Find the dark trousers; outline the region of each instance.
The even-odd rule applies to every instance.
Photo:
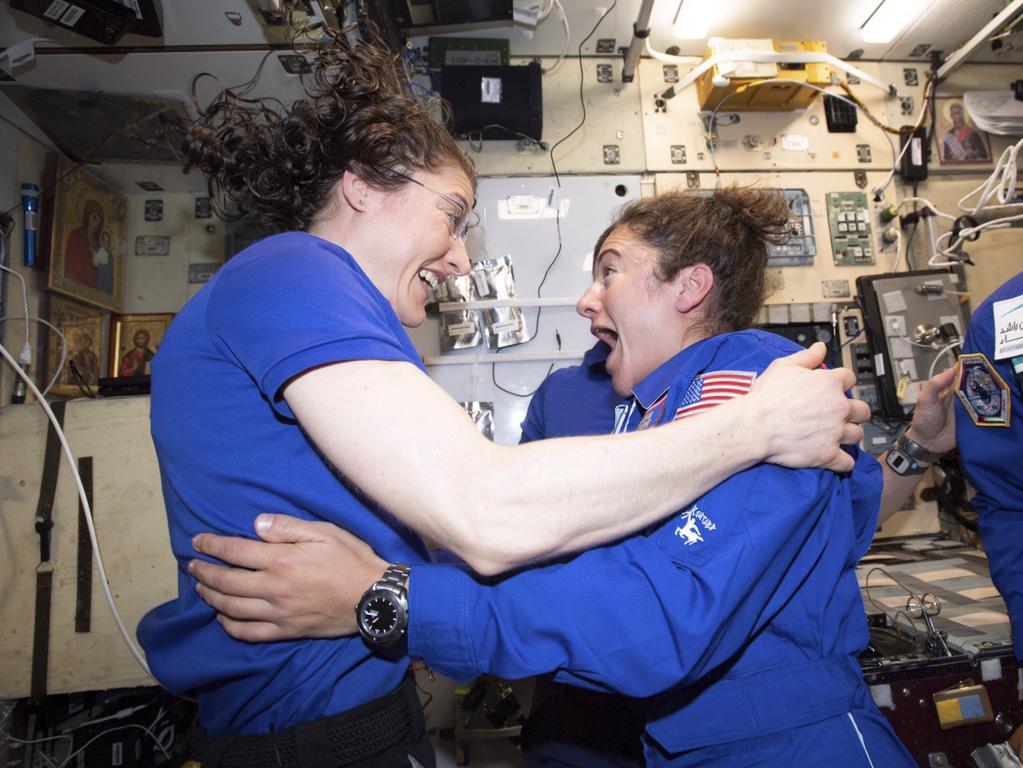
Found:
[[[642,701],[559,684],[548,678],[537,678],[532,710],[522,733],[522,753],[528,768],[641,768],[644,764],[641,737],[644,727],[644,707]]]
[[[370,768],[436,768],[434,749],[426,732],[424,717],[413,679],[410,673],[400,686],[392,692],[346,712],[270,734],[228,737],[212,741],[200,741],[193,746],[194,759],[204,768]]]

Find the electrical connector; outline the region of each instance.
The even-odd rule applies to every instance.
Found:
[[[20,376],[16,378],[13,391],[11,397],[11,404],[23,404],[26,399],[27,387],[23,378]],[[29,373],[32,359],[31,346],[27,339],[18,358],[18,364],[27,376]]]

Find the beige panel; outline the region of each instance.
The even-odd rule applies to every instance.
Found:
[[[835,266],[831,248],[825,195],[833,191],[865,191],[871,201],[869,190],[882,182],[886,174],[877,172],[869,173],[867,190],[859,190],[855,184],[853,171],[840,172],[793,173],[789,172],[733,173],[721,174],[721,184],[755,185],[779,188],[801,188],[806,190],[810,199],[817,252],[813,266],[787,267],[771,271],[776,280],[780,275],[780,286],[767,300],[768,305],[800,303],[836,302],[841,303],[851,301],[851,297],[824,298],[822,280],[848,280],[851,293],[855,293],[856,277],[890,270],[895,261],[897,250],[893,247],[878,249],[878,240],[880,223],[878,212],[894,199],[894,187],[889,187],[884,201],[880,204],[870,203],[876,264],[872,266]],[[656,191],[661,192],[678,188],[687,188],[688,180],[685,174],[656,174]],[[700,173],[700,189],[712,189],[716,180],[713,173]]]
[[[189,263],[222,262],[224,254],[224,222],[218,218],[198,219],[194,218],[194,202],[197,195],[185,193],[152,192],[129,195],[128,214],[128,235],[124,300],[125,312],[141,313],[150,312],[177,312],[203,285],[188,283],[188,267]],[[168,256],[135,256],[136,238],[141,236],[170,236],[170,252]],[[149,199],[163,200],[163,220],[158,222],[146,222],[144,216],[145,202]]]
[[[69,401],[65,421],[68,440],[77,457],[93,456],[96,529],[112,590],[126,627],[132,635],[141,616],[152,607],[176,596],[176,564],[171,554],[155,453],[149,434],[149,397]],[[45,413],[35,404],[0,408],[0,498],[4,498],[0,529],[0,622],[4,651],[0,656],[0,699],[28,696],[31,674],[36,568],[39,556],[39,538],[34,529],[45,442]],[[74,629],[77,564],[78,498],[67,463],[62,458],[53,513],[52,552],[54,590],[51,613],[49,693],[67,692],[153,684],[121,639],[101,590],[97,568],[93,569],[92,632],[78,635]]]
[[[889,169],[892,163],[892,150],[883,131],[870,123],[860,114],[856,133],[849,134],[828,134],[822,100],[819,96],[808,109],[788,112],[741,112],[739,124],[718,126],[719,144],[716,153],[719,167],[723,170],[786,170]],[[638,71],[647,166],[650,171],[680,171],[711,170],[713,165],[699,113],[695,84],[665,102],[664,111],[658,111],[654,98],[672,85],[665,81],[662,62],[647,59],[642,61]],[[856,94],[879,119],[885,119],[886,95],[875,87],[864,83],[855,87]],[[671,146],[685,146],[686,162],[682,164],[672,162]],[[858,161],[857,146],[861,144],[869,145],[871,161],[866,163]],[[876,77],[880,76],[879,65],[864,62],[861,69]],[[759,142],[754,150],[745,146],[746,137],[756,137]],[[692,67],[680,64],[678,74],[683,77]],[[729,111],[726,101],[718,117]],[[785,149],[804,144],[807,149]]]
[[[637,83],[621,84],[622,62],[620,58],[583,58],[583,90],[587,114],[585,123],[574,135],[554,150],[559,174],[606,173],[630,173],[644,170],[643,128],[639,112],[639,91]],[[571,132],[583,117],[579,94],[580,82],[579,64],[576,59],[566,58],[555,72],[542,77],[544,113],[543,140],[551,146]],[[516,150],[516,141],[488,140],[483,142],[482,151],[476,152],[463,143],[482,175],[553,175],[549,152],[539,150],[521,153]],[[596,77],[598,64],[611,65],[614,82],[598,84]],[[618,147],[619,160],[617,164],[605,164],[604,145]],[[543,59],[542,66],[551,67],[556,59]],[[528,60],[513,60],[512,64],[525,64]]]

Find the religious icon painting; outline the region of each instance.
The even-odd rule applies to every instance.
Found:
[[[126,219],[126,198],[109,187],[86,169],[52,157],[48,162],[41,212],[45,222],[41,233],[40,268],[47,270],[45,289],[87,304],[116,311],[120,309],[124,266]]]
[[[147,375],[151,374],[151,361],[156,356],[166,331],[174,315],[170,313],[116,315],[112,318],[109,375],[113,377],[126,377]]]
[[[947,97],[936,97],[936,115],[935,138],[938,162],[942,166],[981,165],[992,164],[992,155],[989,136],[975,125],[969,115],[962,97]]]
[[[108,314],[96,308],[65,299],[56,295],[51,295],[47,303],[48,320],[63,336],[64,341],[53,331],[47,329],[46,356],[46,379],[53,382],[47,394],[69,397],[95,396],[99,378],[104,375],[102,362],[105,358],[105,331]]]

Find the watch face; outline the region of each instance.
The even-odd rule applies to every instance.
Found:
[[[373,635],[380,636],[387,636],[396,628],[398,620],[398,611],[394,601],[387,596],[372,596],[365,604],[361,613],[361,619],[366,631]]]

